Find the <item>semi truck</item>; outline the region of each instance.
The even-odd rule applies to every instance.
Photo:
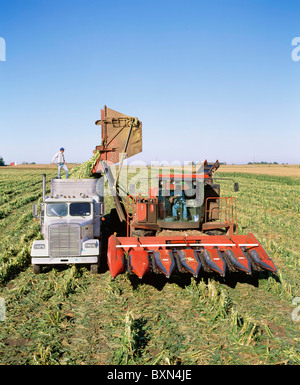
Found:
[[[46,176],[44,173],[43,178],[43,193],[42,202],[40,206],[40,214],[38,214],[37,205],[33,205],[33,217],[40,220],[40,231],[44,239],[34,240],[31,251],[31,261],[33,269],[36,274],[40,273],[44,265],[73,264],[82,264],[89,265],[91,273],[97,273],[100,261],[101,247],[102,249],[101,236],[102,219],[104,215],[104,200],[103,202],[104,189],[103,178],[91,179],[51,179],[51,193],[46,197]]]
[[[95,125],[101,125],[101,144],[94,149],[99,155],[89,179],[52,179],[50,196],[46,196],[46,174],[43,175],[43,196],[39,216],[36,203],[33,208],[33,217],[40,220],[40,229],[43,239],[33,241],[31,252],[31,262],[35,273],[40,273],[45,265],[70,264],[89,264],[91,273],[97,273],[101,262],[106,260],[106,257],[101,259],[102,252],[106,249],[104,234],[103,221],[105,212],[104,203],[104,178],[107,178],[112,195],[114,199],[117,213],[122,222],[127,221],[124,212],[124,206],[118,192],[118,174],[115,181],[109,165],[119,163],[119,171],[121,170],[124,160],[142,151],[142,123],[135,117],[125,115],[105,106],[101,111],[101,120],[96,120]],[[112,229],[116,231],[117,225]]]

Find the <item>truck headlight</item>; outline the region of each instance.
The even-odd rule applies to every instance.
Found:
[[[34,249],[45,249],[45,244],[34,244]]]
[[[97,246],[97,242],[92,242],[94,243],[91,242],[89,243],[85,243],[85,248],[96,248]]]

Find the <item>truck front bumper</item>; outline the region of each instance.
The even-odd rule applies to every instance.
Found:
[[[98,262],[98,256],[90,256],[86,257],[32,257],[30,262],[34,265],[38,265],[59,264],[93,264]]]

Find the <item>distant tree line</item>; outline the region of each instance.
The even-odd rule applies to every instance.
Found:
[[[279,163],[275,161],[276,162],[268,162],[262,161],[260,162],[248,162],[249,165],[254,164],[279,164]],[[284,164],[283,162],[282,164]]]

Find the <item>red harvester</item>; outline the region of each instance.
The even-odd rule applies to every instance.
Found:
[[[237,235],[237,221],[236,202],[234,197],[220,197],[220,185],[215,183],[214,173],[219,167],[218,161],[212,164],[205,161],[197,171],[193,170],[189,173],[183,171],[167,173],[162,171],[157,175],[157,187],[150,189],[148,197],[127,194],[126,210],[118,191],[118,174],[115,181],[110,172],[108,162],[117,163],[120,159],[119,172],[125,157],[134,155],[142,150],[142,123],[136,118],[129,117],[105,107],[101,112],[101,121],[95,122],[102,125],[102,145],[95,148],[101,153],[92,174],[105,173],[112,191],[120,221],[127,224],[127,236],[111,235],[108,240],[107,261],[112,278],[126,271],[142,278],[149,272],[164,274],[168,279],[174,271],[191,274],[196,277],[203,271],[216,273],[223,277],[230,272],[243,272],[250,275],[255,271],[266,270],[276,274],[276,269],[272,261],[253,234]],[[238,190],[237,183],[234,190]]]

